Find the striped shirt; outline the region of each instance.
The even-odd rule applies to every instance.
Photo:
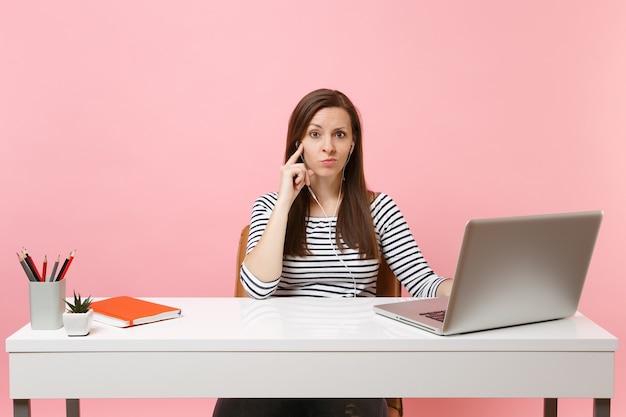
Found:
[[[251,297],[260,299],[272,296],[347,297],[357,296],[374,297],[376,293],[376,282],[379,266],[378,259],[360,259],[357,250],[346,248],[342,253],[337,246],[335,240],[336,217],[307,217],[306,234],[307,244],[311,254],[304,257],[284,256],[281,276],[274,281],[264,282],[257,278],[246,268],[245,264],[241,266],[240,278],[245,289]],[[425,260],[409,229],[407,222],[393,199],[386,194],[380,193],[371,204],[371,212],[377,239],[381,252],[393,273],[413,297],[434,297],[439,284],[446,279],[436,275]],[[262,195],[254,203],[251,216],[250,229],[247,245],[247,254],[251,251],[259,241],[266,227],[277,200],[278,194],[274,192]]]

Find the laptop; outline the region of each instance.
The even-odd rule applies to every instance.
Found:
[[[374,305],[375,313],[441,335],[458,334],[564,318],[574,314],[578,306],[603,215],[601,211],[470,220],[466,226],[450,297],[417,299]]]

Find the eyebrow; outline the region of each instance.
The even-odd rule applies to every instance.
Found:
[[[323,127],[319,125],[312,123],[310,123],[309,125],[309,129],[312,126],[317,128],[319,129],[323,129]],[[334,131],[343,130],[347,130],[347,127],[339,127],[335,129],[333,129]]]

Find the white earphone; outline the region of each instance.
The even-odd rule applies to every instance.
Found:
[[[328,238],[331,250],[345,269],[346,269],[353,283],[353,292],[352,297],[356,298],[358,293],[356,278],[355,278],[350,269],[344,260],[337,251],[335,247],[335,243],[332,238],[332,219],[328,215],[310,186],[307,186],[308,190],[310,194],[321,210],[325,217],[328,223]],[[335,210],[334,216],[337,217],[340,204],[340,198],[338,198],[337,203]],[[340,186],[339,196],[341,196],[341,185]]]
[[[331,226],[332,222],[331,217],[326,212],[310,186],[307,186],[308,191],[321,210],[328,222],[328,237],[330,246],[333,253],[347,271],[353,282],[353,292],[352,296],[356,298],[358,293],[357,284],[356,279],[348,266],[337,251],[335,247],[335,243],[332,238],[332,230]],[[340,204],[343,184],[341,184],[334,214],[335,218],[338,214]],[[352,143],[350,151],[343,168],[344,171],[355,148],[355,144],[353,141]],[[296,142],[295,144],[297,149],[299,147],[300,143]],[[301,158],[304,163],[304,158],[302,154]]]

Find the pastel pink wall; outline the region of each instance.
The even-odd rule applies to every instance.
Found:
[[[288,116],[301,96],[318,87],[340,88],[360,107],[364,121],[367,178],[372,189],[388,192],[398,201],[428,259],[439,273],[452,275],[464,225],[468,218],[599,209],[606,214],[580,310],[620,338],[626,337],[623,264],[626,229],[624,179],[626,175],[626,3],[619,1],[407,1],[390,2],[325,0],[316,2],[190,1],[2,1],[0,5],[0,273],[4,288],[0,293],[0,335],[3,339],[29,321],[27,283],[14,254],[25,245],[38,260],[78,249],[68,277],[68,289],[98,296],[231,296],[236,243],[241,226],[247,222],[252,201],[258,194],[275,189]],[[541,400],[405,400],[407,415],[520,416],[541,412]],[[134,415],[122,407],[141,408],[143,415],[209,415],[213,400],[89,400],[82,402],[85,416]],[[613,415],[626,415],[626,356],[619,350],[616,361],[616,397],[613,402]],[[0,364],[0,415],[11,415],[6,354]],[[590,415],[590,400],[565,400],[560,411],[571,416]],[[62,401],[34,401],[34,415],[62,415]]]

